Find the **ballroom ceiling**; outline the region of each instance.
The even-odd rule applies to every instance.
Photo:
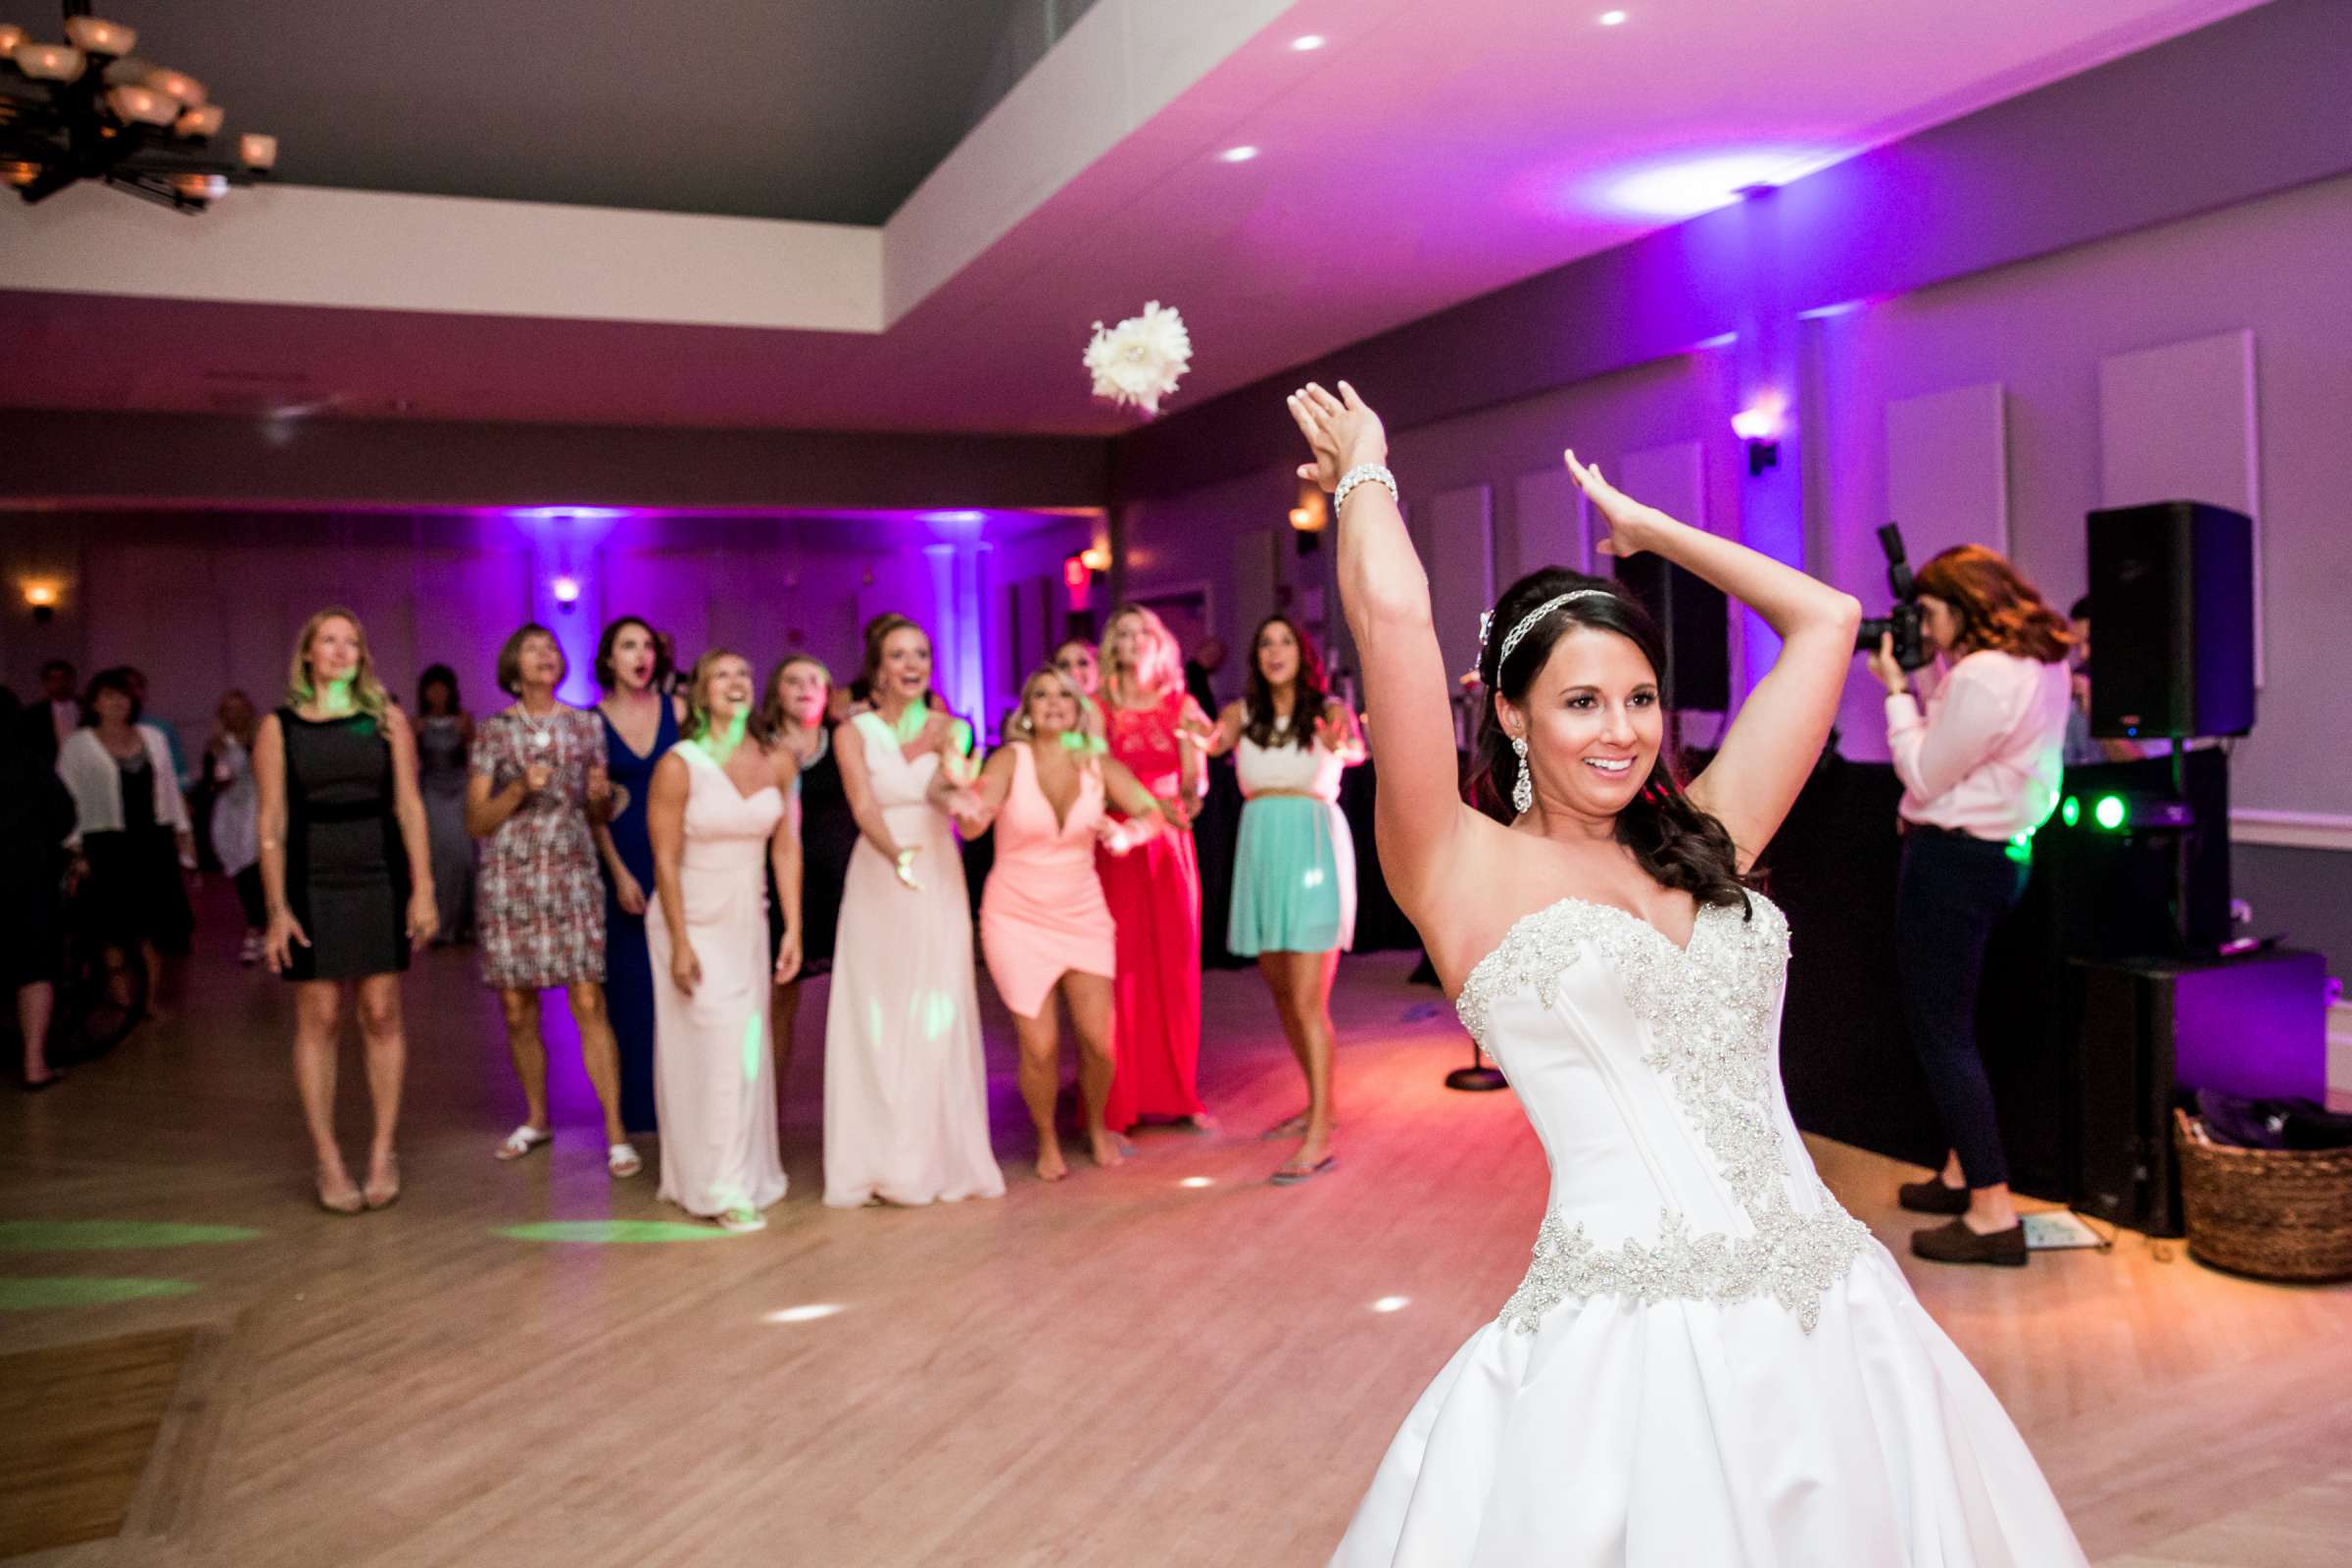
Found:
[[[1890,5],[1884,0],[1632,0],[1622,14],[1556,0],[1254,0],[1271,23],[1182,74],[1183,88],[1073,172],[973,195],[959,153],[881,235],[888,268],[918,210],[956,210],[978,241],[883,331],[809,331],[679,321],[336,307],[236,291],[203,299],[8,285],[5,239],[16,215],[0,211],[0,404],[41,408],[633,425],[1110,435],[1135,419],[1089,398],[1079,360],[1089,325],[1161,299],[1181,306],[1194,334],[1194,367],[1171,412],[1728,202],[1740,186],[1782,181],[2250,9],[2256,0],[2011,0]],[[669,203],[701,212],[874,218],[891,210],[1009,76],[1005,39],[1044,16],[1045,0],[718,0],[684,8],[597,0],[492,6],[106,0],[169,63],[209,77],[232,114],[282,135],[284,176],[538,201]],[[1174,45],[1144,27],[1242,12],[1242,0],[1103,0],[1050,60],[1017,82],[965,147],[1013,122],[1033,155],[1107,122]],[[158,245],[194,244],[206,225],[237,222],[234,197],[213,216],[147,220]],[[122,202],[89,189],[57,201]]]
[[[198,76],[231,112],[231,129],[265,129],[280,137],[284,181],[359,189],[866,224],[883,221],[1044,49],[1049,22],[1065,28],[1086,6],[1077,0],[101,0],[98,14],[140,29],[141,54]],[[54,0],[19,0],[10,17],[43,37],[55,35]]]

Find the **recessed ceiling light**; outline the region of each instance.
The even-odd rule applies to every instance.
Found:
[[[1317,34],[1306,34],[1294,39],[1291,44],[1292,49],[1298,52],[1310,52],[1324,47],[1328,41],[1325,36]]]
[[[1243,145],[1227,149],[1218,155],[1220,161],[1230,164],[1237,164],[1250,161],[1259,156],[1259,148],[1250,145]]]
[[[1186,1188],[1197,1189],[1206,1188],[1214,1184],[1212,1179],[1204,1176],[1192,1176],[1180,1180],[1179,1185]]]
[[[1611,10],[1600,15],[1598,21],[1601,25],[1613,27],[1623,24],[1628,19],[1628,12],[1621,10]]]
[[[1379,1298],[1371,1303],[1371,1310],[1380,1313],[1391,1313],[1400,1310],[1409,1303],[1409,1298],[1398,1296],[1388,1296]]]

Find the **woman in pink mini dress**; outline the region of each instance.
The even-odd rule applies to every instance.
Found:
[[[1007,725],[1007,744],[991,756],[957,814],[967,836],[995,826],[998,852],[983,892],[979,930],[986,963],[1001,996],[1016,1020],[1020,1088],[1038,1133],[1037,1173],[1049,1182],[1067,1175],[1054,1121],[1059,1080],[1056,992],[1067,1005],[1080,1045],[1080,1086],[1092,1154],[1098,1165],[1116,1165],[1123,1157],[1120,1140],[1104,1124],[1105,1105],[1114,1076],[1113,989],[1116,956],[1115,930],[1096,872],[1096,846],[1115,857],[1156,835],[1163,823],[1156,802],[1126,767],[1086,744],[1080,693],[1063,673],[1045,664],[1024,682],[1020,711]],[[1127,814],[1123,822],[1104,815],[1105,797]]]

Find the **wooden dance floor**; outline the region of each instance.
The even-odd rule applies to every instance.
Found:
[[[554,1150],[506,1168],[489,1152],[519,1114],[494,1006],[466,953],[430,954],[408,982],[412,1051],[401,1203],[355,1219],[317,1210],[287,1067],[287,1000],[272,980],[229,963],[214,918],[175,1022],[148,1029],[52,1094],[0,1097],[0,1355],[191,1336],[115,1539],[26,1551],[39,1476],[17,1470],[0,1546],[22,1563],[550,1566],[1319,1564],[1415,1393],[1517,1284],[1544,1199],[1542,1157],[1510,1096],[1448,1093],[1439,1080],[1468,1050],[1436,992],[1409,987],[1401,955],[1352,958],[1343,967],[1340,1166],[1295,1191],[1265,1183],[1283,1149],[1254,1137],[1301,1099],[1256,975],[1208,976],[1202,1088],[1226,1125],[1218,1136],[1146,1130],[1130,1166],[1040,1185],[1012,1081],[1009,1031],[989,1002],[995,1129],[1011,1187],[1004,1200],[917,1211],[830,1211],[817,1203],[822,985],[811,986],[786,1089],[790,1197],[753,1237],[665,1230],[654,1175],[610,1183],[575,1056],[561,1072]],[[2352,1528],[2352,1295],[2229,1279],[2128,1234],[2112,1251],[2042,1255],[2025,1272],[1909,1268],[1922,1297],[2019,1418],[2096,1562],[2139,1568],[2334,1568]],[[1896,1170],[1873,1156],[1819,1145],[1830,1185],[1899,1252],[1909,1222],[1890,1207]],[[347,1150],[363,1173],[365,1113],[355,1043],[343,1072]]]

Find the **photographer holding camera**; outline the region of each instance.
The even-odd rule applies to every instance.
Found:
[[[1897,961],[1907,1022],[1952,1148],[1940,1177],[1902,1186],[1899,1200],[1908,1210],[1955,1216],[1949,1224],[1914,1233],[1912,1250],[1928,1260],[2022,1266],[2029,1259],[2023,1228],[2012,1202],[1993,1102],[1976,1040],[1976,1000],[1990,933],[2021,900],[2031,869],[2031,837],[2057,805],[2071,694],[2068,624],[2000,555],[1977,545],[1955,547],[1933,557],[1911,581],[1897,536],[1886,539],[1899,605],[1889,621],[1864,624],[1870,670],[1886,687],[1888,746],[1905,792],[1898,808],[1905,840],[1897,898]],[[1920,707],[1910,688],[1910,671],[1940,654],[1948,664]]]

